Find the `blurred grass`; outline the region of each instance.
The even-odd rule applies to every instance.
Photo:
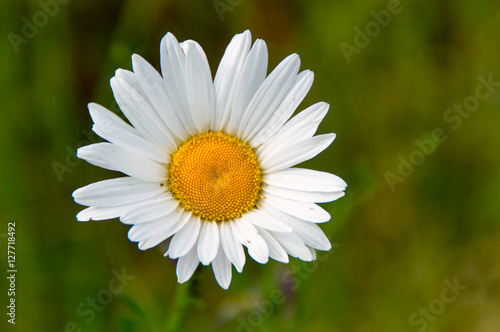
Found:
[[[21,34],[23,16],[31,19],[41,8],[38,1],[0,2],[2,29],[0,92],[4,120],[0,122],[0,220],[17,222],[18,320],[14,330],[63,331],[71,320],[84,331],[104,331],[197,330],[235,331],[251,318],[256,322],[251,331],[416,331],[420,326],[409,325],[409,316],[441,296],[445,280],[457,279],[468,288],[426,327],[426,331],[497,331],[500,325],[499,200],[500,89],[482,103],[456,131],[443,121],[443,113],[475,92],[477,77],[492,74],[493,80],[500,81],[500,3],[492,0],[475,1],[456,0],[402,2],[403,10],[348,64],[338,45],[342,42],[353,44],[355,25],[361,28],[372,19],[369,11],[387,9],[387,1],[242,1],[220,20],[212,1],[93,1],[61,3],[58,13],[15,53],[6,35],[11,32]],[[205,48],[213,73],[231,36],[250,27],[254,38],[263,38],[268,43],[271,69],[289,53],[298,52],[303,66],[316,72],[315,84],[300,109],[321,100],[331,103],[331,110],[318,131],[338,133],[333,146],[305,166],[338,174],[349,183],[346,197],[325,206],[332,212],[332,221],[321,226],[337,246],[316,265],[293,260],[288,265],[272,262],[263,267],[249,259],[243,274],[234,273],[230,291],[223,291],[216,285],[211,268],[203,268],[189,286],[176,284],[175,265],[156,249],[142,252],[125,238],[128,227],[115,220],[91,223],[77,223],[74,216],[81,208],[71,198],[72,190],[116,174],[76,161],[72,155],[92,126],[85,104],[94,101],[118,112],[108,83],[116,68],[131,68],[130,55],[138,52],[154,65],[159,63],[159,40],[169,30],[180,40],[195,39]],[[397,172],[400,154],[406,158],[415,149],[414,140],[426,137],[435,127],[444,129],[449,138],[392,193],[384,177],[385,171]],[[91,319],[76,309],[107,287],[115,269],[136,277]],[[53,162],[73,165],[60,183],[52,167]],[[271,301],[269,313],[260,315],[257,308]],[[274,291],[282,292],[284,303],[272,302]]]

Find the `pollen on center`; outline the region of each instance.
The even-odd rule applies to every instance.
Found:
[[[254,150],[246,143],[237,138],[221,132],[207,132],[192,137],[181,145],[174,153],[168,166],[168,186],[174,198],[180,202],[181,207],[200,217],[205,220],[216,221],[227,221],[238,217],[255,207],[261,191],[262,183],[262,172]]]

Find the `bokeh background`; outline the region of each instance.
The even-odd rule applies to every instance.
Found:
[[[189,0],[185,1],[124,0],[0,1],[1,38],[0,59],[0,98],[2,117],[0,124],[0,229],[2,276],[7,268],[7,221],[16,222],[17,325],[6,324],[7,285],[5,277],[1,278],[2,322],[8,331],[432,331],[500,331],[500,194],[500,84],[481,89],[479,76],[500,83],[500,2],[493,0],[402,0],[399,5],[394,0],[314,1]],[[215,282],[211,268],[201,268],[192,282],[182,285],[176,283],[175,262],[163,257],[158,247],[142,252],[126,238],[128,227],[117,220],[80,223],[74,217],[81,208],[70,197],[77,187],[118,175],[76,160],[75,149],[99,138],[90,133],[91,120],[85,105],[93,100],[119,113],[108,84],[116,68],[132,69],[130,55],[137,52],[157,67],[161,37],[169,30],[180,40],[195,39],[205,48],[213,74],[230,38],[246,29],[268,42],[270,70],[291,52],[301,55],[302,69],[313,69],[317,79],[300,109],[323,99],[332,106],[318,132],[336,132],[338,137],[331,147],[304,166],[339,174],[349,185],[346,197],[325,206],[333,220],[321,226],[335,245],[331,252],[319,254],[319,263],[305,263],[294,259],[287,265],[272,261],[263,267],[249,259],[242,275],[233,270],[232,286],[225,292]],[[394,11],[385,27],[370,22],[389,9]],[[473,110],[455,114],[448,110],[468,102]],[[437,127],[447,140],[430,144]],[[474,104],[477,89],[488,96]],[[349,44],[352,52],[346,57],[341,46]],[[368,27],[371,37],[357,36]],[[123,280],[115,284],[117,273]]]

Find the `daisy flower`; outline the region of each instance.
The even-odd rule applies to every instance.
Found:
[[[330,214],[315,203],[334,201],[343,196],[346,184],[340,177],[329,173],[292,167],[317,155],[333,142],[335,134],[314,135],[330,105],[321,101],[291,117],[312,86],[314,76],[310,70],[299,72],[300,60],[297,54],[288,55],[267,77],[268,54],[265,42],[259,38],[252,44],[249,30],[233,37],[224,54],[213,81],[206,55],[199,44],[191,40],[179,43],[171,32],[162,39],[160,48],[161,74],[139,55],[132,55],[133,71],[118,69],[110,82],[115,99],[130,124],[98,104],[89,103],[89,111],[94,122],[93,131],[107,141],[78,148],[77,156],[96,166],[120,172],[127,176],[92,183],[73,192],[75,202],[88,207],[76,215],[79,221],[99,220],[119,218],[122,223],[132,226],[127,234],[130,241],[137,242],[140,250],[147,250],[170,238],[166,256],[178,260],[176,270],[178,282],[183,283],[190,279],[199,264],[211,265],[218,284],[226,290],[230,285],[233,265],[238,272],[242,272],[246,258],[244,246],[252,259],[263,264],[270,258],[287,264],[290,256],[309,262],[316,258],[316,250],[329,251],[331,243],[317,224],[330,221]]]

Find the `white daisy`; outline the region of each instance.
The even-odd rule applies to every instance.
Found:
[[[78,157],[102,168],[121,172],[128,176],[97,182],[76,190],[73,195],[76,202],[89,207],[77,214],[78,221],[119,218],[122,223],[132,226],[127,235],[143,251],[171,238],[166,256],[177,260],[177,275],[179,284],[189,280],[200,262],[204,265],[211,264],[217,281],[222,288],[228,289],[232,276],[232,265],[241,273],[246,260],[243,245],[254,260],[263,264],[270,258],[287,264],[289,255],[309,262],[316,258],[315,250],[330,250],[332,245],[317,224],[330,221],[330,214],[315,203],[334,201],[343,196],[347,184],[340,178],[330,173],[291,167],[312,158],[329,146],[335,138],[335,134],[314,135],[318,126],[327,113],[329,105],[321,101],[290,118],[308,92],[313,82],[313,72],[306,70],[299,73],[300,61],[298,54],[289,55],[266,78],[268,57],[265,41],[258,39],[251,45],[251,32],[245,31],[232,39],[225,52],[213,81],[206,55],[198,43],[191,40],[179,43],[170,32],[161,41],[161,74],[139,55],[132,55],[133,72],[119,68],[110,82],[116,101],[131,125],[127,124],[112,112],[94,103],[88,105],[94,123],[93,130],[107,142],[84,146],[78,150]]]

